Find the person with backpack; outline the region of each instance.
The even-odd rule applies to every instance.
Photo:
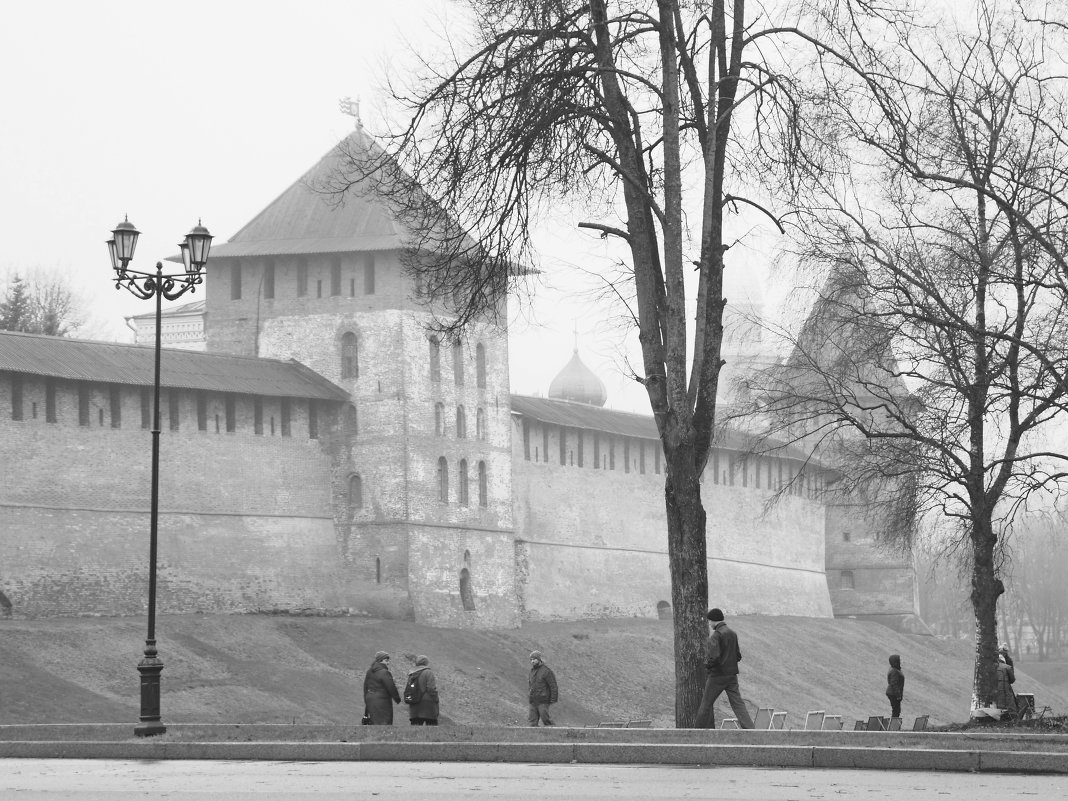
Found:
[[[529,704],[528,725],[533,726],[539,726],[539,721],[546,726],[555,725],[549,714],[549,706],[558,702],[558,688],[554,673],[543,661],[541,652],[536,650],[530,653],[531,668],[529,676],[529,691],[528,696]]]
[[[430,668],[428,657],[420,654],[415,661],[415,668],[408,673],[402,700],[409,706],[410,725],[438,726],[439,702],[435,676]]]
[[[401,699],[388,666],[390,655],[384,651],[377,651],[371,666],[365,674],[364,684],[365,716],[370,718],[370,725],[393,725],[393,703],[399,704]]]

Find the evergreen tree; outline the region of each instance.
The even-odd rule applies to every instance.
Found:
[[[0,305],[0,330],[18,331],[27,332],[32,330],[33,320],[33,303],[25,281],[16,273],[11,280],[4,298]]]

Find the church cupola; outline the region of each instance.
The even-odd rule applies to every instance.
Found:
[[[550,398],[579,402],[595,406],[605,406],[607,395],[605,384],[581,361],[576,348],[570,361],[552,381],[548,393]]]

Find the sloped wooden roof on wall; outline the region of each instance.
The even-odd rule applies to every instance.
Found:
[[[211,258],[241,257],[392,250],[403,248],[403,230],[393,220],[385,203],[369,193],[346,192],[341,201],[316,189],[329,184],[347,151],[379,149],[362,129],[357,129],[320,159],[316,164],[226,242],[212,247]]]
[[[161,355],[161,385],[165,387],[276,397],[290,397],[343,401],[350,397],[346,391],[299,362],[238,356],[164,348]],[[154,348],[146,346],[92,341],[10,332],[0,332],[0,371],[71,380],[143,386],[154,385]]]

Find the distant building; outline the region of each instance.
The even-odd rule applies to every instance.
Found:
[[[203,300],[199,300],[166,309],[166,315],[161,315],[161,342],[163,346],[191,350],[206,350],[206,342],[204,323],[207,303]],[[134,332],[136,344],[155,345],[155,310],[146,313],[125,318],[127,325]]]
[[[428,331],[431,315],[400,258],[405,235],[382,203],[365,193],[334,206],[308,188],[336,167],[337,151],[332,151],[228,241],[212,249],[203,301],[165,310],[163,362],[159,611],[279,611],[395,617],[448,626],[514,626],[525,620],[671,615],[662,452],[652,417],[609,410],[604,385],[574,353],[542,399],[509,392],[507,330],[483,323],[458,344],[443,343]],[[10,615],[138,614],[144,607],[147,546],[150,348],[0,333],[0,459],[14,467],[0,489],[0,592]],[[864,581],[844,596],[837,561],[828,587],[830,527],[840,525],[823,498],[834,472],[788,447],[758,458],[748,455],[744,434],[725,429],[719,432],[704,477],[710,587],[716,603],[730,612],[824,616],[865,611]],[[904,575],[898,586],[870,595],[881,613],[913,614],[912,585]],[[139,342],[150,342],[154,315],[129,317]],[[359,129],[347,140],[348,147],[375,147]],[[855,572],[875,549],[865,545],[852,563]]]

